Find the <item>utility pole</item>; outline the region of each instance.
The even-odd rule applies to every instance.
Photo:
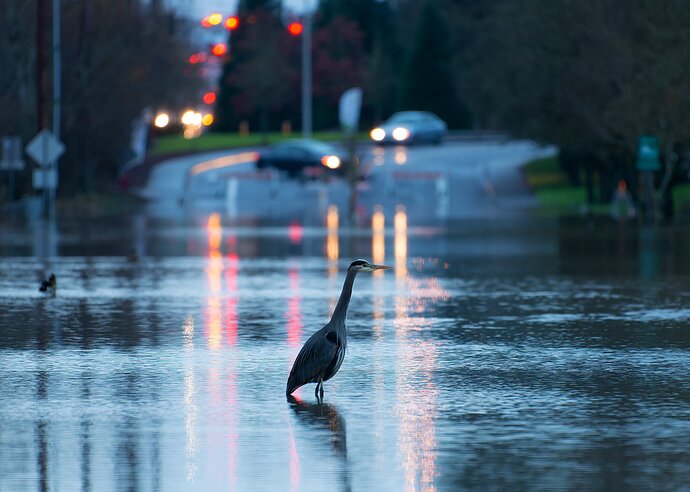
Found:
[[[37,132],[39,132],[48,126],[48,121],[46,107],[47,93],[46,44],[46,37],[47,15],[48,0],[37,0],[36,25],[36,102]],[[48,189],[42,187],[41,212],[42,216],[46,214],[49,208]],[[45,173],[42,168],[40,171],[45,177]]]
[[[312,55],[311,48],[312,24],[311,11],[307,4],[309,0],[303,0],[304,19],[303,23],[304,27],[302,38],[302,128],[303,138],[311,138],[312,134]]]
[[[46,65],[46,20],[47,0],[37,0],[36,9],[36,90],[36,105],[37,131],[39,132],[47,126],[46,99],[47,80]]]
[[[61,0],[52,0],[52,30],[53,52],[53,90],[52,129],[53,135],[59,142],[61,130],[61,94],[62,90],[61,83]],[[49,216],[53,217],[55,213],[55,203],[56,187],[51,187],[49,191]],[[56,186],[58,181],[58,156],[51,165],[52,170],[55,174]]]

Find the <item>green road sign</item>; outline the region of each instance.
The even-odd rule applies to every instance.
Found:
[[[657,137],[648,135],[639,137],[638,144],[638,150],[636,166],[639,171],[657,171],[661,169],[661,165],[659,153],[659,142]]]

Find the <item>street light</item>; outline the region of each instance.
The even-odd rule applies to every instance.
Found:
[[[301,89],[302,95],[302,128],[303,138],[311,138],[312,134],[312,66],[311,41],[311,14],[305,7],[303,22],[292,22],[287,27],[288,32],[293,36],[302,36],[302,85]]]
[[[311,12],[305,9],[304,30],[302,40],[302,120],[303,138],[311,138],[312,134],[312,63],[311,40]]]

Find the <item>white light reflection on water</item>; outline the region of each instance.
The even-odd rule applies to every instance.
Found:
[[[337,275],[338,271],[339,245],[338,231],[339,227],[339,215],[337,206],[333,205],[330,205],[327,210],[326,223],[327,230],[326,247],[326,255],[328,259],[328,272],[330,277]]]
[[[407,215],[405,207],[399,204],[396,208],[396,212],[394,218],[394,222],[395,236],[394,240],[395,262],[395,275],[397,280],[404,279],[407,275]]]
[[[339,214],[337,206],[331,205],[327,209],[326,224],[327,228],[326,249],[326,255],[328,259],[328,276],[329,284],[333,285],[337,281],[338,275],[339,243]],[[329,311],[332,312],[335,307],[337,300],[336,298],[329,298]]]
[[[372,261],[376,264],[383,264],[385,260],[385,216],[382,207],[379,205],[375,205],[371,220],[372,236]],[[380,277],[384,272],[381,270],[373,272],[375,277]]]
[[[188,481],[192,481],[196,476],[198,467],[195,461],[197,452],[198,440],[196,428],[197,424],[197,414],[195,376],[194,365],[194,317],[188,316],[185,320],[183,327],[183,344],[184,390],[185,424],[186,447],[186,453],[185,476]]]
[[[214,213],[209,218],[207,223],[208,245],[209,249],[208,256],[207,271],[208,286],[210,293],[207,302],[207,307],[205,315],[205,328],[208,347],[212,350],[216,350],[220,347],[221,341],[221,309],[220,305],[221,277],[223,265],[222,255],[219,250],[222,238],[222,229],[220,223],[220,214]]]
[[[438,391],[434,378],[437,362],[437,349],[434,341],[410,337],[409,330],[415,331],[430,327],[430,323],[422,318],[410,317],[410,306],[419,311],[419,304],[428,302],[424,292],[418,288],[419,282],[407,279],[407,216],[404,207],[398,205],[395,216],[395,252],[396,294],[395,298],[396,378],[396,410],[399,420],[399,429],[397,443],[404,474],[404,490],[432,492],[436,490],[435,484],[437,451],[436,428],[435,421],[437,410]]]
[[[212,479],[217,483],[226,483],[231,487],[236,483],[237,465],[238,422],[236,364],[232,349],[236,345],[238,325],[237,320],[237,280],[239,260],[236,253],[230,253],[225,264],[220,248],[222,243],[222,228],[219,214],[215,213],[209,217],[207,224],[208,246],[208,265],[206,270],[209,288],[209,293],[205,315],[207,344],[209,351],[207,386],[210,400],[209,406],[204,414],[211,422],[211,427],[227,429],[227,434],[213,433],[207,437],[214,449],[223,450],[227,455],[225,460],[226,466],[212,468],[216,476]],[[222,288],[223,273],[225,273],[225,292]],[[225,469],[226,477],[218,476]],[[225,305],[221,303],[222,297],[226,297]],[[232,237],[229,242],[232,247],[233,243]],[[225,334],[225,344],[223,344],[223,334]]]
[[[404,165],[407,161],[407,151],[406,147],[402,146],[398,146],[395,150],[395,163],[398,165]]]
[[[374,419],[374,443],[376,450],[375,457],[377,469],[383,469],[385,465],[386,448],[385,429],[385,416],[387,404],[385,389],[385,375],[389,368],[386,365],[385,319],[384,313],[385,301],[385,284],[384,271],[375,271],[372,282],[374,291],[373,306],[373,327],[372,354],[373,376],[372,381],[374,396],[373,403],[374,409],[373,413]],[[385,264],[385,216],[381,206],[375,206],[372,218],[372,261],[377,264]]]
[[[595,489],[602,483],[620,483],[622,488],[685,490],[687,485],[688,382],[687,275],[672,274],[642,284],[636,276],[603,276],[599,274],[535,273],[520,255],[510,260],[520,270],[464,275],[475,257],[440,257],[435,238],[420,238],[411,207],[408,225],[402,208],[387,207],[364,230],[340,229],[340,267],[330,279],[325,234],[312,237],[315,256],[275,253],[273,237],[258,247],[241,242],[241,261],[219,217],[193,232],[196,254],[186,257],[149,257],[133,267],[120,258],[59,257],[51,259],[64,286],[56,298],[37,298],[33,277],[35,258],[0,258],[0,368],[0,490],[31,490],[42,487],[59,490],[218,490],[346,490],[350,474],[353,490],[515,490],[532,483],[547,488]],[[283,388],[291,364],[304,339],[323,324],[340,289],[350,253],[395,266],[395,271],[358,277],[349,320],[352,338],[343,369],[327,386],[325,406],[340,414],[341,427],[326,414],[314,415],[313,385],[304,390],[304,406],[286,405]],[[287,312],[303,326],[290,346]],[[385,250],[380,253],[372,235],[383,233]],[[459,242],[442,249],[450,255]]]

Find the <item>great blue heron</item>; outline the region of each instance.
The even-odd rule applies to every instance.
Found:
[[[294,362],[287,382],[286,395],[288,396],[301,386],[310,383],[317,383],[315,394],[317,398],[324,396],[323,382],[328,380],[336,374],[344,359],[347,343],[347,337],[346,318],[354,281],[358,272],[362,271],[369,272],[381,269],[388,269],[392,267],[372,264],[364,260],[359,259],[350,264],[340,297],[330,320],[326,325],[311,336],[303,346]]]

